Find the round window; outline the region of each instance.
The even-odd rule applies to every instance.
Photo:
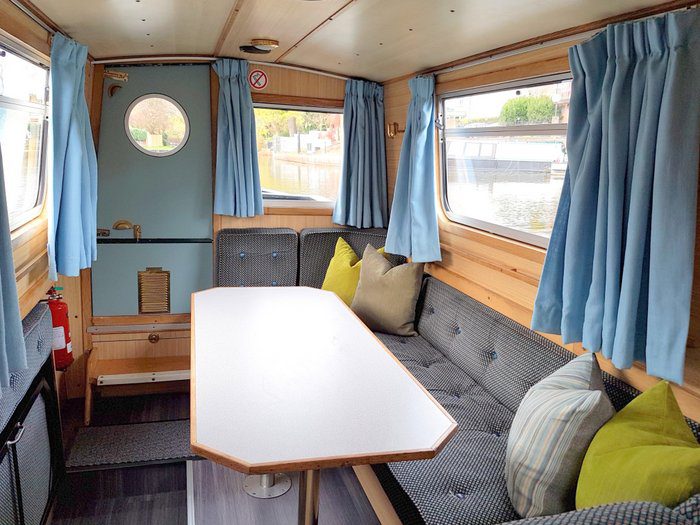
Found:
[[[145,154],[162,157],[172,155],[179,151],[185,145],[190,131],[188,118],[183,108],[176,101],[169,97],[161,94],[149,94],[140,97],[133,101],[128,108],[125,117],[126,134],[133,145]]]

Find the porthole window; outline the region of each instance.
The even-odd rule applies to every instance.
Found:
[[[172,155],[176,153],[186,145],[190,130],[188,117],[181,105],[171,98],[161,94],[149,94],[140,97],[133,101],[128,108],[125,117],[125,131],[132,144],[140,151],[151,156],[162,157]]]

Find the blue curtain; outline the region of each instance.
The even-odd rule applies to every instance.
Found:
[[[96,237],[97,175],[97,162],[85,93],[85,68],[88,48],[57,33],[53,37],[51,52],[51,87],[53,187],[53,211],[49,234],[49,257],[52,279],[58,273],[68,276],[78,276],[81,268],[89,268],[97,256]]]
[[[257,155],[255,119],[250,88],[248,82],[248,62],[244,60],[220,59],[214,63],[213,67],[219,78],[219,91],[217,133],[217,150],[214,213],[240,217],[250,217],[264,214]]]
[[[0,152],[0,307],[0,387],[4,388],[10,386],[10,374],[27,367],[26,353],[21,322],[16,284],[10,235],[10,231],[3,170],[2,156]]]
[[[419,76],[410,80],[411,99],[408,110],[406,128],[403,140],[387,236],[386,248],[387,252],[411,257],[414,262],[428,262],[441,260],[435,190],[435,167],[434,76]]]
[[[383,87],[377,83],[359,80],[347,80],[344,107],[344,150],[342,174],[338,197],[333,214],[333,221],[338,224],[353,226],[358,228],[385,227],[387,219],[387,187],[384,124]]]
[[[567,142],[569,166],[534,308],[532,328],[545,332],[561,334],[565,343],[581,341],[587,350],[600,351],[619,368],[629,368],[635,360],[646,360],[647,372],[682,384],[693,272],[700,131],[700,11],[693,9],[639,22],[609,26],[603,33],[569,50],[573,77]]]

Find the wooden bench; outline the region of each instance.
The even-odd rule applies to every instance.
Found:
[[[95,389],[103,387],[107,388],[123,385],[142,385],[153,383],[188,381],[190,369],[190,338],[189,323],[169,325],[150,325],[104,326],[91,328],[93,347],[87,357],[84,421],[85,426],[89,426],[91,421]]]

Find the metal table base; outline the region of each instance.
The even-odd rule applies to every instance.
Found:
[[[289,476],[284,473],[278,473],[274,474],[252,475],[246,476],[244,483],[244,489],[247,494],[255,498],[268,499],[277,497],[283,495],[290,489],[292,484]]]

